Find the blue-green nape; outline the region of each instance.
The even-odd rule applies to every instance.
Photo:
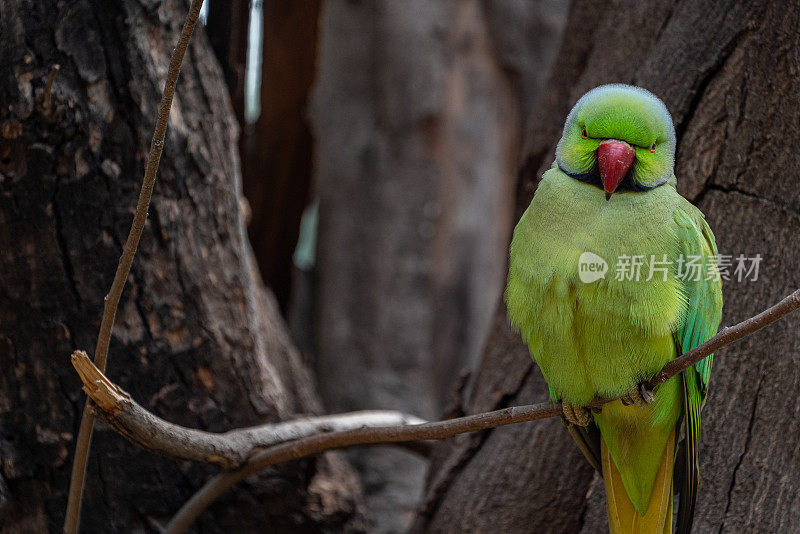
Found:
[[[675,131],[671,117],[664,103],[652,93],[642,88],[623,84],[610,84],[597,87],[586,93],[575,105],[567,118],[562,137],[558,144],[556,152],[556,165],[569,175],[588,182],[596,172],[598,148],[604,140],[617,140],[627,142],[635,150],[635,158],[630,168],[627,183],[629,191],[644,191],[668,183],[674,184],[674,157],[676,145]]]

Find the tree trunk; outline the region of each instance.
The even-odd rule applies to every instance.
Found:
[[[319,198],[316,310],[317,367],[321,392],[333,409],[394,408],[438,418],[451,386],[463,368],[477,359],[504,277],[504,253],[513,215],[515,171],[521,148],[524,111],[531,105],[555,52],[559,27],[561,2],[451,0],[435,2],[425,0],[346,2],[333,0],[324,5],[321,26],[320,64],[312,114],[316,142],[315,177]],[[395,450],[369,450],[352,454],[364,480],[368,508],[382,533],[402,531],[409,521],[420,494],[426,463]],[[526,34],[538,28],[543,41]],[[504,39],[509,33],[523,39]]]
[[[245,126],[247,130],[242,147],[244,192],[252,207],[252,219],[249,226],[249,234],[262,275],[275,294],[282,310],[286,311],[290,298],[292,259],[298,240],[301,217],[308,201],[312,175],[313,147],[307,108],[316,67],[318,23],[320,0],[297,2],[282,0],[267,0],[262,3],[263,36],[260,95],[260,114],[256,122]]]
[[[679,191],[705,211],[722,255],[763,256],[758,281],[724,281],[724,325],[737,322],[772,304],[800,284],[795,258],[800,254],[800,182],[796,169],[800,142],[795,134],[800,117],[796,96],[800,90],[800,43],[797,38],[800,9],[794,2],[688,1],[602,2],[578,0],[573,3],[555,69],[532,114],[518,194],[517,216],[525,209],[535,189],[537,175],[549,166],[567,113],[579,96],[592,87],[607,82],[627,82],[649,88],[663,99],[674,116],[679,139],[676,170]],[[696,532],[775,532],[796,530],[800,517],[796,496],[800,490],[800,419],[796,386],[800,375],[800,317],[796,316],[721,352],[715,362],[710,394],[704,411],[701,457],[701,483],[695,520]],[[465,436],[440,446],[428,483],[426,501],[416,521],[415,530],[429,532],[599,532],[606,529],[603,484],[586,464],[557,419]],[[517,335],[509,332],[501,305],[474,384],[461,409],[474,412],[547,399],[546,386]]]
[[[429,251],[433,214],[428,206],[436,198],[436,185],[426,148],[425,119],[437,113],[436,88],[443,58],[434,30],[446,3],[371,1],[357,3],[335,0],[324,3],[321,21],[320,68],[313,101],[312,116],[316,144],[315,177],[319,206],[314,305],[317,374],[322,398],[331,409],[396,408],[428,418],[438,415],[429,377],[431,312],[428,301],[430,266]],[[368,513],[378,532],[402,532],[410,520],[421,494],[426,461],[396,449],[355,451],[349,455],[362,477]]]
[[[73,348],[93,349],[103,301],[128,231],[169,58],[187,8],[183,1],[70,2],[7,0],[0,11],[0,126],[0,293],[0,526],[3,532],[60,532],[75,436],[84,398],[68,357]],[[173,107],[159,177],[139,251],[120,306],[110,352],[109,374],[151,411],[178,424],[216,431],[282,419],[320,409],[308,371],[289,342],[272,297],[263,290],[244,234],[236,142],[237,128],[220,70],[199,27],[185,60]],[[337,531],[361,528],[357,483],[339,457],[328,455],[271,469],[225,497],[197,525],[200,532],[261,532],[267,523],[273,531]],[[90,461],[83,516],[84,532],[149,532],[170,516],[214,471],[151,456],[100,425],[96,433]],[[44,87],[52,66],[61,65],[49,95]]]

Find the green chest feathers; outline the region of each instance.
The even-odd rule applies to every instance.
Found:
[[[511,248],[511,259],[506,297],[510,323],[519,330],[555,395],[577,402],[589,401],[595,395],[617,395],[625,393],[638,381],[656,371],[675,355],[672,334],[685,312],[685,298],[676,275],[677,255],[676,237],[670,228],[677,194],[668,186],[646,194],[619,194],[606,201],[599,189],[576,181],[554,169],[546,173],[533,201],[516,228]]]

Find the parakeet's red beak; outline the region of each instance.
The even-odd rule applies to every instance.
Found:
[[[599,145],[597,151],[599,170],[601,180],[608,200],[617,188],[627,173],[635,157],[635,152],[632,146],[626,142],[614,139],[605,139]]]

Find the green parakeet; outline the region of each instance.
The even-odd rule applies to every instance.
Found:
[[[659,533],[672,531],[673,478],[679,493],[678,532],[690,532],[697,487],[700,410],[707,394],[712,355],[650,392],[641,385],[671,360],[716,335],[723,305],[714,237],[701,212],[676,192],[674,169],[676,134],[667,107],[654,94],[637,87],[615,84],[595,88],[583,96],[569,113],[552,167],[544,173],[532,201],[514,230],[506,294],[509,323],[520,333],[548,383],[552,402],[563,401],[566,426],[589,461],[603,474],[611,533]],[[598,413],[584,409],[595,396],[625,397],[604,405]]]

